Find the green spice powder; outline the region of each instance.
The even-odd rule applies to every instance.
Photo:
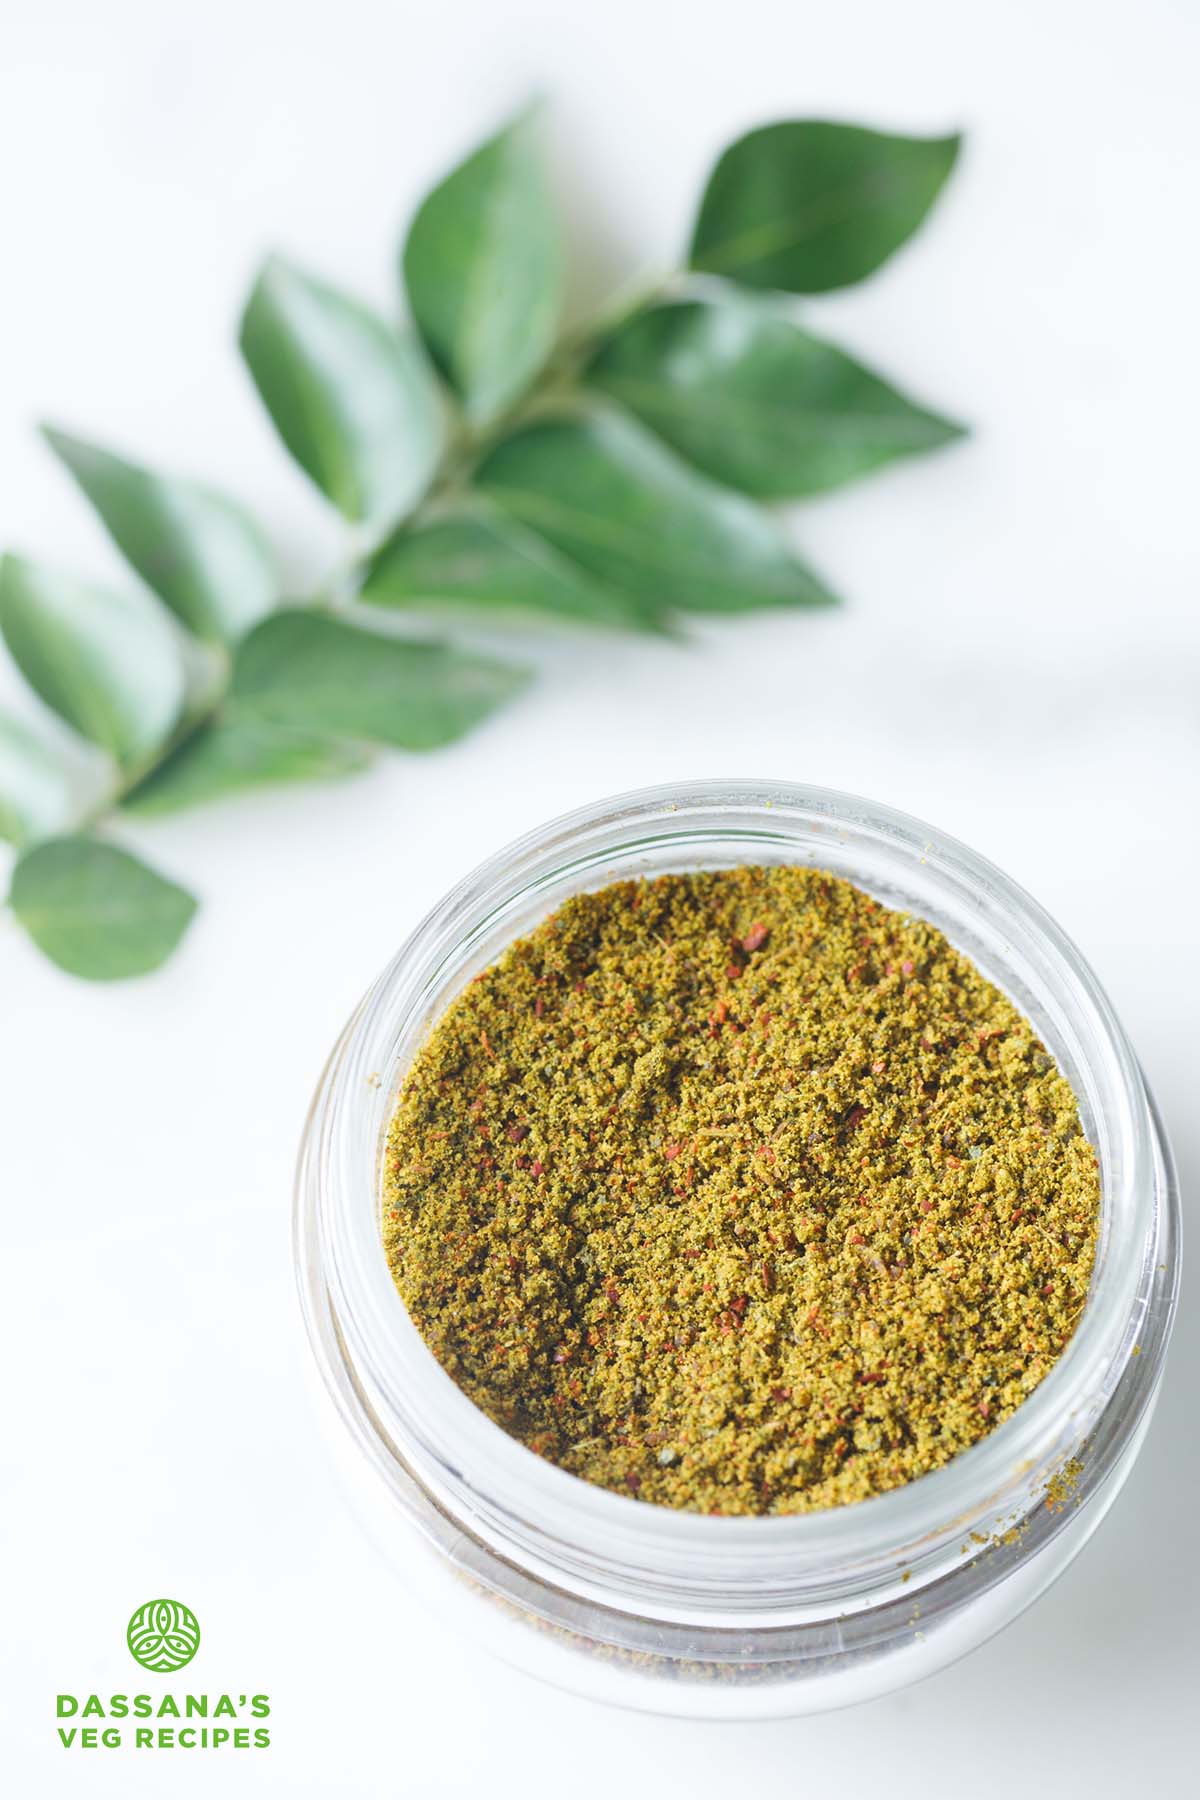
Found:
[[[572,899],[473,981],[437,1024],[404,1081],[389,1134],[384,1187],[384,1244],[399,1292],[433,1353],[476,1406],[531,1450],[590,1482],[661,1505],[720,1514],[794,1513],[860,1500],[939,1468],[1010,1415],[1046,1375],[1068,1341],[1086,1299],[1099,1219],[1099,1171],[1071,1090],[1024,1016],[929,924],[886,908],[842,879],[801,867],[745,868],[619,883]]]

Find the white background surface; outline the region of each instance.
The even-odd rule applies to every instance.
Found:
[[[307,1099],[342,1018],[411,924],[456,877],[517,832],[582,800],[656,779],[739,772],[814,780],[874,795],[938,822],[996,859],[1057,913],[1109,985],[1165,1105],[1189,1197],[1200,1173],[1196,1083],[1200,615],[1196,534],[1198,13],[1186,0],[1028,4],[663,0],[440,0],[439,5],[46,0],[6,11],[0,30],[0,512],[6,544],[115,575],[115,555],[30,430],[38,415],[240,490],[266,517],[298,576],[336,546],[319,502],[276,450],[232,348],[235,313],[257,256],[274,243],[387,305],[398,228],[427,183],[532,87],[548,92],[561,181],[607,281],[673,255],[710,158],[736,131],[772,116],[827,114],[920,131],[967,128],[966,159],[931,227],[875,283],[811,307],[812,319],[978,429],[972,443],[805,508],[797,535],[850,599],[843,613],[716,628],[686,650],[607,641],[557,649],[536,695],[465,745],[428,761],[393,757],[355,784],[246,800],[136,834],[154,860],[201,892],[205,907],[183,954],[158,979],[92,989],[53,973],[10,926],[0,931],[5,1553],[2,1647],[4,1763],[12,1794],[626,1797],[654,1794],[1123,1795],[1146,1771],[1163,1797],[1196,1791],[1196,1322],[1185,1305],[1161,1409],[1138,1471],[1099,1536],[1058,1587],[1003,1637],[931,1683],[848,1716],[753,1727],[691,1725],[602,1712],[483,1662],[409,1608],[343,1510],[310,1418],[287,1242],[290,1166]],[[274,1747],[264,1755],[65,1753],[55,1743],[54,1693],[132,1687],[122,1628],[134,1604],[160,1591],[185,1597],[203,1621],[205,1687],[270,1691]]]

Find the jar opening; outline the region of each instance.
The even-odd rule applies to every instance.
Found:
[[[1127,1369],[1155,1252],[1155,1141],[1139,1071],[1119,1024],[1085,962],[1035,902],[991,865],[945,835],[885,807],[827,790],[748,782],[708,782],[644,791],[581,809],[524,838],[468,876],[422,923],[365,1000],[332,1060],[304,1153],[317,1190],[312,1247],[346,1357],[373,1419],[379,1454],[396,1457],[437,1502],[494,1551],[592,1598],[716,1617],[747,1604],[796,1616],[864,1603],[882,1580],[934,1582],[961,1558],[963,1542],[992,1543],[1025,1519],[1095,1427]],[[945,1467],[886,1494],[826,1511],[784,1516],[717,1518],[674,1511],[594,1487],[543,1461],[487,1420],[443,1371],[407,1316],[382,1252],[378,1212],[382,1145],[400,1076],[434,1018],[475,973],[570,893],[625,877],[747,862],[804,863],[840,874],[887,904],[929,919],[1029,1016],[1074,1089],[1101,1167],[1102,1219],[1092,1285],[1082,1316],[1062,1357],[1015,1414]]]

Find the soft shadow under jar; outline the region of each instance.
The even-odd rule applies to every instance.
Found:
[[[295,1240],[302,1305],[323,1388],[322,1412],[353,1498],[395,1571],[467,1637],[550,1682],[610,1702],[685,1716],[751,1718],[818,1711],[873,1697],[932,1673],[991,1636],[1043,1592],[1086,1542],[1117,1494],[1141,1446],[1161,1373],[1178,1283],[1179,1207],[1168,1147],[1132,1051],[1096,980],[1068,940],[1027,895],[983,859],[924,824],[850,795],[778,784],[706,782],[621,796],[554,821],[482,865],[430,913],[363,1000],[333,1052],[311,1111],[299,1164]],[[395,1094],[430,1025],[476,973],[570,895],[628,877],[766,863],[810,865],[841,875],[886,904],[927,918],[1028,1016],[1073,1088],[1100,1167],[1103,1211],[1095,1267],[1084,1313],[1061,1359],[1014,1415],[943,1469],[859,1504],[787,1517],[711,1517],[659,1507],[593,1486],[545,1462],[490,1423],[444,1372],[411,1323],[384,1258],[380,1227],[381,1157]]]

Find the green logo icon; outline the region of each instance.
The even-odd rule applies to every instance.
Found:
[[[152,1672],[175,1672],[192,1660],[200,1644],[199,1622],[189,1608],[174,1599],[155,1599],[141,1605],[130,1618],[127,1630],[127,1646],[137,1662]]]

